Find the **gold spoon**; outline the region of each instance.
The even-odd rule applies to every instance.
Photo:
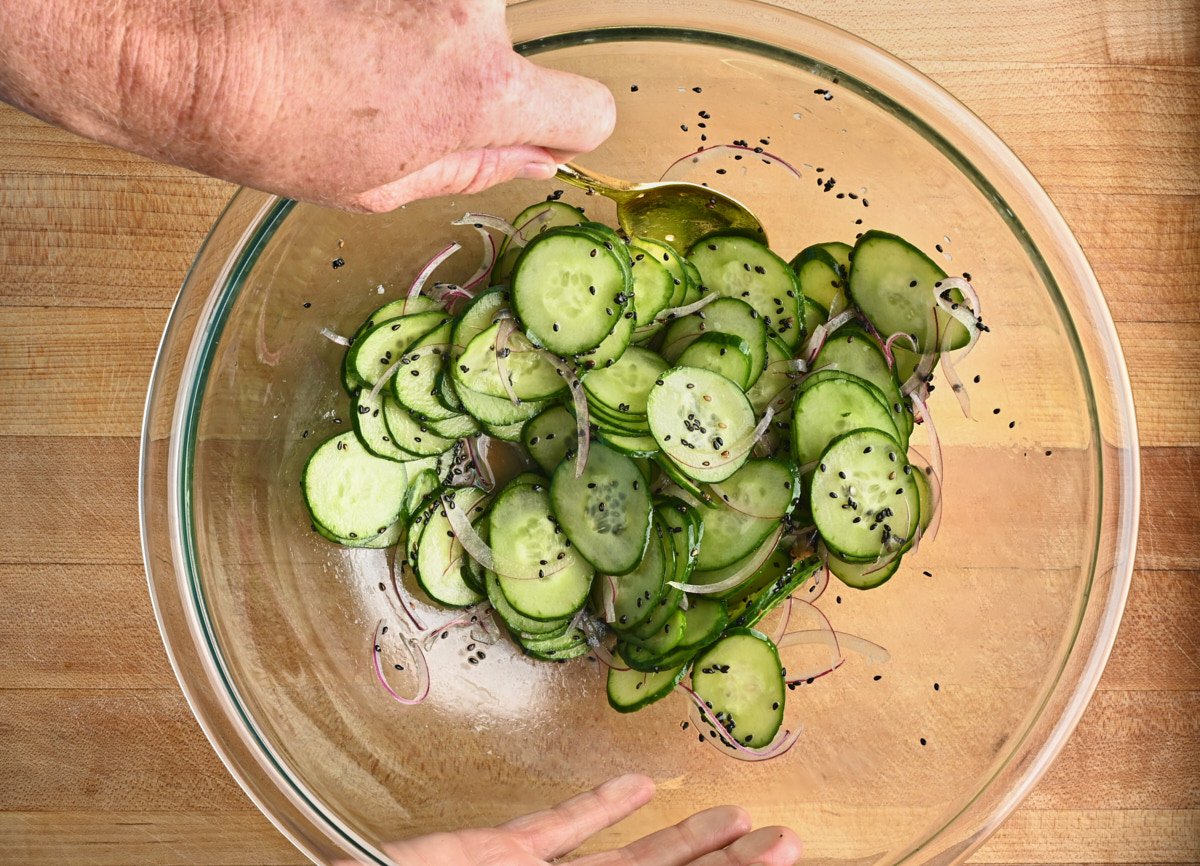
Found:
[[[569,163],[558,166],[557,177],[569,184],[605,196],[616,203],[618,223],[627,235],[634,237],[643,236],[666,242],[683,254],[700,238],[717,231],[735,230],[766,238],[761,224],[745,206],[730,197],[704,186],[683,182],[634,183],[600,174]]]

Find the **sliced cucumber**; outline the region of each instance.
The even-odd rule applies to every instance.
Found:
[[[306,463],[302,477],[302,488],[312,520],[336,537],[352,540],[373,538],[385,532],[401,517],[409,472],[404,464],[378,457],[365,449],[353,431],[331,437],[319,446]]]
[[[617,252],[611,242],[602,243],[578,228],[555,228],[539,236],[526,246],[514,268],[511,291],[513,307],[529,338],[559,355],[574,355],[597,347],[617,324],[632,294],[632,278],[629,264],[624,252]]]
[[[426,523],[417,546],[417,557],[413,563],[418,583],[428,596],[441,604],[452,607],[466,607],[482,600],[484,595],[467,585],[462,577],[462,561],[467,556],[451,527],[446,510],[450,507],[462,509],[472,523],[485,511],[487,504],[484,492],[476,488],[456,488],[446,491],[443,497],[444,503],[433,509]]]
[[[717,593],[713,597],[725,599],[736,596],[755,580],[770,561],[778,542],[778,531],[772,531],[766,538],[762,539],[756,547],[739,559],[721,568],[710,570],[695,570],[687,583],[705,586],[720,583],[739,573],[743,573],[747,576],[735,586]]]
[[[738,384],[744,389],[748,388],[753,376],[751,355],[749,346],[745,340],[737,336],[716,332],[702,334],[685,348],[678,358],[678,365],[696,367],[713,371]]]
[[[868,383],[864,380],[844,374],[834,378],[826,379],[802,390],[795,402],[791,428],[793,453],[798,464],[805,465],[815,462],[833,439],[849,430],[867,428],[880,430],[896,441],[902,441],[891,413],[883,402],[873,394]]]
[[[554,405],[524,423],[521,439],[522,444],[546,475],[552,475],[565,458],[568,451],[573,451],[577,440],[575,417],[562,405]]]
[[[677,647],[683,639],[686,623],[686,616],[682,610],[675,608],[669,614],[661,625],[653,632],[643,636],[641,628],[625,635],[627,641],[639,645],[651,655],[657,658],[661,659]]]
[[[512,608],[528,618],[546,620],[557,619],[574,614],[584,604],[591,586],[593,571],[591,566],[568,542],[551,510],[549,494],[544,483],[510,483],[498,497],[488,515],[491,545],[501,589]]]
[[[766,341],[766,362],[764,370],[752,387],[747,390],[747,396],[756,414],[761,414],[786,389],[793,386],[792,372],[788,362],[792,359],[788,349],[778,340],[773,338]],[[775,413],[780,414],[778,407]]]
[[[639,435],[633,436],[623,433],[617,433],[600,429],[599,434],[601,439],[614,450],[631,457],[638,458],[652,458],[659,453],[658,444],[651,435]]]
[[[746,599],[745,604],[734,621],[738,627],[753,627],[808,581],[820,566],[819,562],[814,556],[800,561],[793,561],[788,555],[788,564],[772,583],[765,586]]]
[[[636,464],[629,458],[595,441],[590,447],[584,472],[577,479],[573,462],[562,462],[553,475],[550,494],[554,512],[564,532],[581,556],[602,573],[612,575],[625,574],[636,568],[646,550],[650,537],[652,507],[647,484]]]
[[[352,424],[361,444],[373,454],[379,457],[399,462],[407,462],[420,457],[398,446],[390,436],[383,413],[387,394],[383,391],[372,400],[369,387],[361,387],[353,396],[351,411]]]
[[[591,403],[598,403],[604,409],[617,413],[617,417],[626,416],[645,416],[647,398],[652,387],[668,366],[660,356],[650,350],[639,347],[629,347],[613,365],[589,371],[582,378],[583,387]]]
[[[678,583],[688,583],[694,571],[696,559],[704,532],[703,522],[696,510],[681,499],[668,497],[657,502],[655,509],[656,521],[663,527],[665,540],[673,547],[674,574],[671,579]]]
[[[792,259],[791,265],[797,276],[800,288],[805,298],[810,299],[827,310],[845,309],[846,305],[844,272],[835,258],[823,245],[814,245],[803,250]]]
[[[849,294],[851,300],[871,322],[877,332],[886,337],[896,333],[912,333],[921,352],[960,348],[968,343],[969,335],[963,325],[936,306],[937,284],[948,277],[945,272],[923,252],[898,236],[873,230],[863,234],[854,247],[849,276]],[[962,302],[962,295],[955,290],[951,295],[953,301]]]
[[[509,345],[497,351],[500,323],[487,328],[474,337],[454,363],[452,373],[455,383],[478,393],[498,398],[511,399],[501,380],[500,369],[502,357],[513,394],[522,401],[546,400],[565,391],[566,383],[552,364],[520,335],[514,332]]]
[[[731,592],[721,594],[727,601],[727,607],[731,622],[736,622],[745,611],[748,605],[758,597],[762,591],[784,579],[788,579],[796,573],[797,565],[790,553],[791,544],[781,543],[769,553],[763,563],[750,579]]]
[[[516,404],[507,398],[498,398],[476,392],[464,387],[456,387],[456,393],[465,411],[485,425],[503,426],[522,423],[543,411],[549,404],[545,401],[526,401]]]
[[[776,647],[765,635],[751,629],[732,629],[720,640],[698,656],[692,670],[692,685],[697,694],[706,702],[725,729],[725,735],[748,747],[760,749],[773,741],[782,724],[786,692],[781,665]]]
[[[763,243],[740,235],[724,234],[701,239],[688,252],[688,259],[699,271],[702,283],[707,289],[723,296],[742,299],[755,309],[768,327],[772,329],[792,348],[803,340],[799,303],[801,289],[795,272]]]
[[[699,481],[715,482],[725,480],[744,464],[749,454],[748,441],[756,425],[754,413],[742,389],[735,383],[716,373],[692,367],[676,367],[662,375],[651,391],[647,404],[647,414],[651,431],[663,452],[688,476]]]
[[[383,415],[389,435],[399,448],[419,456],[433,456],[446,452],[455,446],[455,440],[443,437],[430,429],[426,423],[414,417],[389,396],[385,396],[382,402]]]
[[[880,586],[893,576],[898,569],[902,558],[902,554],[896,554],[882,561],[865,563],[848,562],[832,553],[827,553],[826,560],[830,571],[849,587],[859,589],[868,589]]]
[[[620,670],[616,668],[609,668],[607,683],[607,695],[610,706],[619,712],[626,713],[637,711],[661,699],[671,693],[688,672],[688,665],[684,663],[673,668],[654,673],[646,673],[635,670]],[[618,653],[618,661],[623,660]]]
[[[566,661],[586,654],[589,648],[586,636],[583,631],[577,628],[570,628],[562,635],[544,638],[519,637],[518,641],[527,654],[538,659],[550,661]]]
[[[901,395],[894,371],[890,369],[882,350],[875,339],[855,328],[843,328],[826,340],[813,362],[813,369],[823,372],[834,370],[851,373],[875,385],[883,394],[896,422],[897,429],[902,435],[901,444],[906,445],[914,423],[910,412],[906,407]]]
[[[447,317],[443,312],[429,311],[381,321],[357,339],[350,348],[348,363],[357,380],[368,386],[373,386],[384,372],[419,339],[446,321]]]
[[[508,302],[507,292],[499,288],[491,288],[472,299],[462,310],[456,318],[452,334],[453,353],[454,357],[460,355],[474,338],[497,322],[499,313],[507,308]]]
[[[522,614],[513,608],[505,596],[500,586],[499,580],[494,572],[486,571],[484,575],[485,589],[489,602],[503,621],[512,631],[531,637],[548,637],[564,634],[572,619],[571,615],[558,619],[543,620],[533,619]],[[487,525],[486,521],[480,528],[482,533]]]
[[[419,339],[401,356],[401,365],[392,376],[390,384],[393,397],[406,409],[416,417],[429,421],[444,421],[455,417],[458,413],[444,405],[439,396],[439,377],[449,353],[452,323],[448,320]]]
[[[675,287],[673,276],[666,266],[660,261],[652,257],[636,258],[632,265],[634,295],[635,323],[638,328],[643,328],[651,325],[658,313],[670,306]]]
[[[576,226],[585,221],[585,216],[579,209],[561,201],[547,201],[536,203],[524,209],[513,219],[512,224],[521,235],[520,245],[551,228],[565,226]],[[506,237],[498,251],[497,262],[493,270],[496,279],[503,281],[508,279],[522,247],[510,237]]]
[[[685,261],[678,251],[665,242],[643,237],[639,237],[632,240],[630,244],[635,264],[644,258],[650,258],[662,263],[672,279],[672,295],[667,307],[676,307],[684,304],[691,281],[684,265]]]
[[[511,443],[518,443],[522,434],[524,424],[520,421],[515,423],[506,425],[484,425],[484,428],[488,435],[494,438]]]
[[[665,590],[667,580],[673,578],[673,574],[668,574],[668,567],[673,563],[666,555],[663,539],[657,533],[652,536],[645,554],[635,569],[623,575],[597,575],[593,588],[593,606],[598,612],[605,609],[605,594],[611,594],[615,619],[612,626],[619,629],[632,629],[644,623],[650,616]]]
[[[812,480],[810,505],[814,521],[827,547],[841,558],[853,562],[867,562],[906,548],[913,540],[920,513],[919,483],[912,478],[913,470],[899,444],[891,437],[877,430],[854,430],[835,438],[821,455]]]
[[[825,323],[829,319],[830,315],[826,308],[805,296],[803,300],[802,311],[803,318],[807,332],[812,333],[819,326]]]
[[[723,298],[707,305],[704,309],[675,321],[667,328],[663,338],[662,355],[667,361],[676,361],[687,347],[703,333],[724,333],[739,337],[745,341],[750,350],[751,366],[751,385],[765,368],[767,328],[762,319],[749,305],[738,299]]]
[[[727,607],[724,601],[703,597],[691,599],[686,614],[686,628],[677,649],[695,652],[717,640],[724,631],[729,622]]]
[[[441,421],[430,420],[425,423],[431,431],[442,437],[456,440],[471,437],[481,432],[479,426],[471,416],[463,414],[455,414],[449,418]]]
[[[630,344],[635,333],[634,316],[633,312],[627,309],[612,330],[596,348],[579,354],[576,359],[579,366],[585,370],[600,369],[614,364],[623,354]]]

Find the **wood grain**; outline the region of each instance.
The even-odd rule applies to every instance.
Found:
[[[190,261],[233,187],[76,138],[7,108],[0,108],[0,656],[0,864],[298,864],[305,861],[247,801],[208,746],[173,679],[150,611],[137,536],[136,491],[137,442],[146,382],[164,319]],[[914,64],[944,85],[1002,135],[1053,196],[1096,270],[1122,339],[1135,392],[1143,450],[1143,508],[1138,560],[1125,621],[1099,690],[1070,744],[1029,798],[972,859],[987,864],[1174,864],[1200,862],[1200,545],[1195,506],[1200,480],[1200,12],[1193,0],[999,0],[984,5],[952,0],[884,5],[871,0],[784,0],[784,4],[848,28]]]

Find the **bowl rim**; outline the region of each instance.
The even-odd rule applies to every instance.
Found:
[[[188,271],[167,322],[152,371],[143,420],[139,474],[139,514],[144,560],[154,613],[172,668],[196,719],[223,763],[255,804],[290,841],[315,862],[325,862],[324,852],[330,843],[346,854],[385,864],[391,862],[376,847],[315,804],[319,799],[288,771],[246,709],[228,673],[201,604],[182,604],[186,593],[194,600],[203,597],[192,558],[190,518],[185,511],[192,452],[189,443],[208,371],[205,361],[217,343],[224,320],[238,295],[241,280],[295,202],[239,188],[215,222]],[[1041,720],[1052,698],[1067,698],[1045,742],[1027,760],[1005,794],[953,854],[955,862],[977,849],[1033,788],[1062,749],[1091,698],[1113,646],[1132,577],[1140,495],[1140,462],[1132,392],[1117,333],[1099,286],[1081,248],[1045,191],[993,130],[931,79],[869,42],[812,17],[757,0],[721,0],[730,15],[752,12],[772,15],[857,53],[875,77],[922,101],[922,109],[968,135],[990,161],[988,178],[929,124],[892,97],[843,72],[842,86],[861,88],[925,134],[940,139],[940,149],[990,195],[996,208],[1004,207],[1049,290],[1066,309],[1058,282],[1016,215],[988,179],[998,173],[1023,196],[1021,203],[1052,234],[1071,281],[1083,294],[1089,325],[1097,329],[1107,399],[1111,399],[1116,435],[1105,435],[1098,420],[1094,370],[1087,364],[1073,316],[1067,323],[1089,404],[1099,467],[1097,524],[1106,513],[1105,480],[1113,475],[1121,482],[1111,579],[1098,630],[1074,685],[1065,696],[1057,694],[1066,665],[1046,688],[1044,699],[1027,720],[1025,729],[1006,749],[1006,757],[1016,756]],[[707,44],[728,44],[795,65],[798,57],[816,68],[837,71],[815,58],[776,44],[739,38],[716,29],[645,24],[558,31],[517,41],[517,50],[530,55],[587,39],[592,42],[640,37],[679,39],[682,32],[702,35]],[[163,410],[157,398],[162,391],[173,392],[166,479],[173,576],[154,568],[150,490],[158,486],[152,431]],[[933,842],[991,788],[1007,760],[970,800],[890,862],[907,862]],[[531,21],[571,5],[572,0],[521,0],[508,8],[521,19],[513,32],[539,29]],[[660,16],[670,1],[615,0],[590,15]],[[239,234],[214,280],[197,286],[206,256],[220,256],[219,247],[229,233]],[[173,370],[168,358],[172,337],[190,343],[182,371]],[[192,642],[174,641],[167,620],[181,613],[173,605],[180,604]],[[1081,605],[1064,661],[1073,658],[1084,614],[1097,600]],[[240,723],[236,743],[215,728],[233,712]],[[282,793],[290,803],[284,816],[268,805],[263,791]],[[206,293],[200,310],[183,310],[189,294]],[[1088,587],[1094,583],[1101,536],[1098,531]],[[201,668],[207,678],[195,682],[184,668]],[[199,322],[190,339],[181,332]],[[588,17],[572,5],[573,18]],[[253,780],[247,766],[264,775]],[[212,717],[216,706],[225,714]]]

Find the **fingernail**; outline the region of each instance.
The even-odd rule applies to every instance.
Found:
[[[556,165],[546,162],[530,162],[523,167],[519,174],[520,178],[534,180],[545,180],[549,179],[555,175],[556,169]]]

